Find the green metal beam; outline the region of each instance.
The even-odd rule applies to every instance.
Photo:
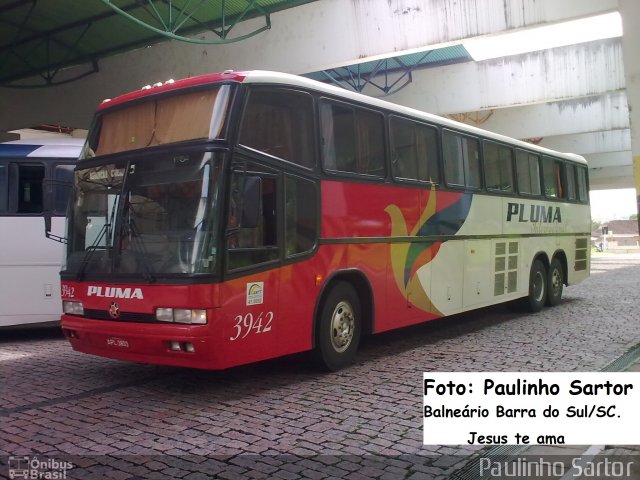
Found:
[[[178,30],[205,4],[207,0],[202,0],[192,11],[186,12],[192,2],[190,0],[180,9],[179,18],[180,23],[176,26],[177,20],[173,20],[173,10],[179,8],[173,6],[172,0],[165,0],[168,5],[168,18],[164,18],[156,7],[153,0],[145,0],[152,11],[151,16],[157,19],[162,28],[155,27],[115,5],[112,0],[100,0],[106,5],[121,15],[142,27],[169,39],[196,44],[229,44],[247,39],[271,28],[270,14],[260,7],[257,0],[247,0],[247,7],[239,14],[227,16],[225,0],[221,2],[222,15],[219,20],[222,24],[221,29],[210,28],[220,39],[210,40],[199,39],[177,34]],[[232,38],[226,36],[250,11],[259,10],[265,18],[265,25],[247,34]],[[232,23],[227,26],[227,19]],[[148,9],[142,8],[148,13]]]

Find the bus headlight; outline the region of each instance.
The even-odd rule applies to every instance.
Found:
[[[82,302],[74,301],[63,301],[63,311],[65,314],[76,315],[83,315],[84,311]]]
[[[206,310],[202,309],[194,309],[192,310],[191,311],[191,323],[194,324],[206,324],[207,322],[207,314]]]
[[[158,321],[165,322],[173,322],[173,309],[171,308],[157,308],[156,311],[156,318]]]
[[[207,311],[203,309],[160,308],[156,308],[156,319],[161,322],[172,322],[186,324],[207,324]]]

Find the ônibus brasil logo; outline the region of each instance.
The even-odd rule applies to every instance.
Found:
[[[142,288],[133,288],[129,287],[125,288],[117,287],[88,286],[87,293],[87,297],[93,296],[103,298],[113,298],[136,299],[143,299]]]
[[[72,469],[76,466],[68,461],[64,461],[51,458],[42,458],[26,456],[10,456],[8,460],[9,474],[10,479],[67,479],[67,471]]]

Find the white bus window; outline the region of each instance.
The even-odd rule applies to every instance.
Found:
[[[567,198],[570,200],[576,200],[576,177],[575,166],[567,163],[566,168],[566,178]]]
[[[479,143],[477,139],[461,135],[447,131],[443,131],[443,156],[446,182],[450,185],[459,186],[465,186],[473,189],[477,189],[481,188],[481,177],[479,155]]]
[[[392,168],[394,178],[425,181],[439,183],[438,158],[437,129],[396,117],[392,117],[390,121]]]
[[[550,157],[543,157],[543,177],[545,192],[545,196],[551,198],[566,198],[566,186],[564,182],[562,168],[563,170],[563,163]]]
[[[43,182],[45,175],[45,167],[41,164],[20,164],[18,167],[18,204],[17,213],[41,213],[43,210]]]
[[[587,174],[587,169],[583,167],[577,167],[577,188],[578,198],[580,202],[584,203],[588,203],[589,198],[588,197]]]
[[[6,165],[0,165],[0,213],[6,212],[8,208],[8,169]]]
[[[484,142],[483,146],[485,178],[487,189],[504,192],[513,192],[513,176],[512,149],[492,142]]]
[[[69,197],[73,183],[73,175],[74,165],[57,165],[55,168],[54,179],[55,177],[54,202],[54,213],[64,214],[66,210]]]
[[[541,193],[540,176],[539,157],[526,151],[518,150],[516,153],[516,168],[519,194],[534,195],[539,196]]]
[[[315,164],[313,126],[313,104],[312,97],[305,93],[293,91],[281,90],[256,89],[251,92],[244,114],[240,134],[239,143],[248,147],[308,168],[314,168]]]

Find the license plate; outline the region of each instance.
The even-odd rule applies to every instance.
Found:
[[[108,346],[122,348],[129,348],[129,342],[125,339],[113,337],[106,339],[106,343]]]

